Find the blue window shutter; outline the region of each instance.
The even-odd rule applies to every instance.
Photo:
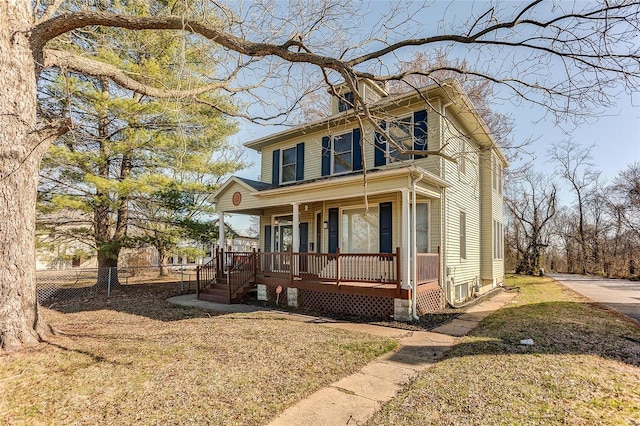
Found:
[[[328,211],[328,237],[329,253],[336,253],[338,246],[338,230],[339,208],[330,208]]]
[[[272,164],[272,184],[275,185],[279,185],[280,181],[280,150],[278,149],[273,151]]]
[[[304,180],[304,161],[305,149],[304,142],[297,144],[296,149],[296,181]]]
[[[375,132],[375,145],[374,162],[374,166],[377,167],[381,166],[386,165],[386,161],[385,157],[386,151],[386,142],[382,134]],[[381,127],[386,130],[386,123],[382,122]]]
[[[386,203],[381,203],[379,206],[379,229],[380,253],[393,253],[392,244],[392,205],[391,201]]]
[[[330,139],[328,136],[322,137],[322,164],[321,175],[326,176],[330,175],[331,148]]]
[[[428,150],[427,143],[427,114],[426,110],[422,110],[414,112],[414,150],[421,151]],[[414,159],[427,157],[426,155],[414,155]]]
[[[357,128],[353,130],[353,136],[352,140],[353,140],[352,146],[353,160],[353,170],[362,170],[363,167],[362,156],[361,129]]]
[[[264,252],[271,252],[271,239],[272,229],[271,225],[265,225],[264,228]]]
[[[299,224],[300,236],[299,251],[300,253],[304,253],[308,252],[308,248],[309,224],[306,222],[304,222]]]

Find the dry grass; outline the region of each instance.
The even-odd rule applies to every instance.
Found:
[[[374,357],[395,347],[395,341],[259,314],[212,315],[203,311],[171,305],[163,301],[172,287],[157,286],[130,286],[120,289],[112,299],[106,300],[104,295],[82,301],[65,302],[43,310],[43,314],[56,329],[63,331],[38,347],[22,352],[0,356],[0,424],[262,424],[288,406],[321,387],[357,370]]]
[[[568,424],[581,425],[604,424],[640,425],[640,330],[634,324],[611,312],[588,304],[584,299],[547,278],[512,277],[508,281],[509,285],[519,286],[521,290],[515,301],[489,317],[441,361],[425,372],[411,385],[390,402],[369,423],[373,425],[408,424],[475,424],[479,425],[502,424]],[[535,346],[520,346],[519,341],[528,338],[534,339]]]

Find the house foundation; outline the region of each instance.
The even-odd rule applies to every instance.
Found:
[[[412,301],[409,299],[404,299],[394,298],[394,320],[404,322],[408,322],[412,321]]]
[[[257,284],[257,300],[262,301],[267,301],[268,299],[267,290],[267,286],[263,284]]]
[[[287,303],[289,307],[299,308],[299,301],[298,290],[299,289],[291,287],[287,288]]]

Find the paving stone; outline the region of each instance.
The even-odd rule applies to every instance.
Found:
[[[380,404],[376,401],[339,390],[333,387],[328,387],[320,390],[286,410],[268,425],[273,426],[330,426],[352,424],[363,424],[380,408]]]
[[[477,326],[478,322],[472,321],[464,321],[456,319],[451,322],[442,326],[436,328],[432,331],[452,336],[460,337],[465,335],[471,330]]]
[[[361,371],[362,373],[377,377],[395,384],[400,385],[407,383],[416,375],[416,371],[401,365],[398,363],[375,361],[364,367]]]
[[[390,381],[371,375],[361,373],[357,373],[346,377],[331,385],[333,387],[346,390],[360,396],[373,400],[381,402],[385,402],[391,399],[401,387]]]

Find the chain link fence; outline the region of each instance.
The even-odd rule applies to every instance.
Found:
[[[84,298],[103,293],[109,298],[112,292],[120,286],[145,285],[160,283],[175,283],[177,291],[189,291],[196,288],[196,265],[169,265],[166,269],[167,275],[160,275],[160,268],[156,266],[96,268],[88,269],[73,268],[57,270],[52,269],[36,271],[37,291],[38,302],[43,305],[62,299]]]

